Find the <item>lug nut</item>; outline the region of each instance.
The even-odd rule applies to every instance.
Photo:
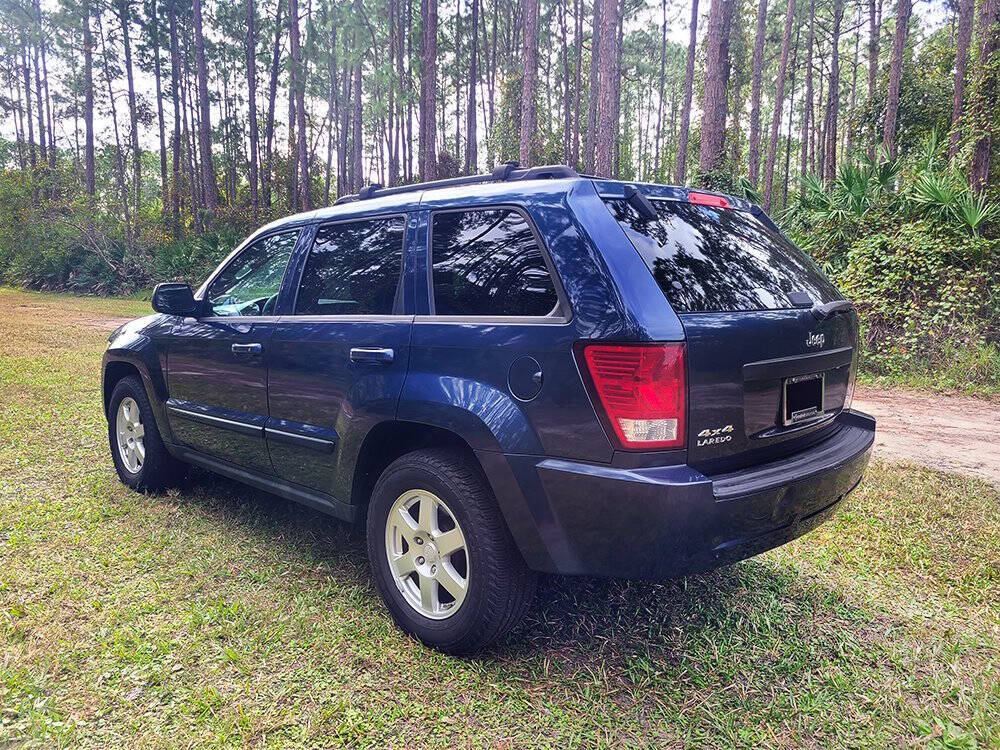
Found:
[[[419,566],[420,565],[424,564],[425,561],[423,556],[419,556],[416,558],[416,562]]]
[[[414,540],[415,544],[419,545],[423,545],[423,539],[418,536],[414,538]]]
[[[430,570],[430,571],[432,575],[436,573],[436,565],[431,565]]]

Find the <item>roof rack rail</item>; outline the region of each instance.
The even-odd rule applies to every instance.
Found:
[[[579,178],[576,170],[566,165],[547,165],[521,169],[518,162],[512,161],[497,166],[491,173],[465,176],[391,187],[384,187],[376,182],[361,189],[357,195],[344,195],[336,201],[335,205],[374,198],[440,188],[496,182],[502,182],[541,179]]]

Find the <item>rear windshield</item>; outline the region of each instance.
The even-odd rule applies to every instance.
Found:
[[[658,214],[658,219],[645,219],[622,199],[605,199],[608,207],[644,260],[672,307],[679,312],[771,310],[795,307],[788,298],[789,292],[805,292],[816,302],[825,303],[842,297],[810,258],[781,235],[747,212],[666,200],[651,200]]]

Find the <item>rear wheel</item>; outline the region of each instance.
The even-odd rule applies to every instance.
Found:
[[[109,404],[108,417],[109,443],[116,470],[123,483],[138,491],[157,491],[175,482],[183,472],[183,465],[169,454],[159,433],[145,389],[138,377],[130,376],[119,381],[113,390]]]
[[[466,654],[480,649],[507,633],[522,617],[535,593],[536,575],[526,567],[511,537],[494,498],[475,465],[463,453],[453,450],[421,450],[401,457],[387,468],[374,488],[367,523],[368,552],[379,590],[397,625],[430,646],[451,654]]]

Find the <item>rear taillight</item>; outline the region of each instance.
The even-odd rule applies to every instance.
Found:
[[[683,447],[685,437],[685,390],[684,344],[588,344],[583,349],[585,362],[595,391],[608,421],[623,449],[644,450]]]

